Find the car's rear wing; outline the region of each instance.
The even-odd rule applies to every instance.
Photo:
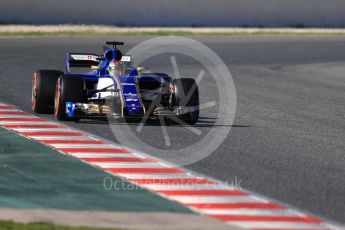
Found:
[[[65,63],[66,71],[69,72],[70,72],[70,67],[90,67],[96,65],[98,65],[100,61],[100,56],[95,54],[81,53],[67,53],[65,59]]]

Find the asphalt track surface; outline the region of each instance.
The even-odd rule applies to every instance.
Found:
[[[186,167],[193,170],[230,183],[237,179],[243,188],[265,195],[296,207],[345,224],[345,71],[345,37],[235,37],[209,36],[207,37],[193,37],[214,50],[226,64],[230,70],[236,87],[237,103],[236,117],[234,123],[222,125],[232,127],[226,139],[218,149],[206,158]],[[88,51],[99,53],[103,42],[115,38],[99,37],[45,37],[41,38],[0,38],[0,61],[2,70],[0,74],[0,101],[18,106],[26,111],[31,111],[31,74],[36,69],[63,69],[64,53],[71,51],[79,52]],[[197,141],[196,137],[185,127],[173,125],[166,126],[172,147],[168,147],[164,141],[161,126],[154,123],[146,126],[138,136],[146,143],[161,149],[179,148]],[[85,121],[67,124],[113,141],[117,141],[107,123]],[[182,75],[195,76],[200,72],[200,65],[187,57],[175,55]],[[150,69],[173,74],[169,54],[161,57],[154,58],[146,63]],[[200,122],[195,126],[204,133],[213,127],[215,117],[213,109],[202,110]],[[212,89],[213,83],[207,72],[200,86],[206,101],[218,97],[219,93]],[[115,39],[127,42],[123,50],[127,50],[150,37],[119,37]],[[149,153],[165,159],[170,157],[158,152]],[[117,124],[115,130],[121,132],[123,124]],[[53,115],[41,115],[53,119]]]

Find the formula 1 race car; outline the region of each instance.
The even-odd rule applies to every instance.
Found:
[[[115,41],[105,43],[113,47],[105,47],[104,55],[99,55],[84,53],[67,53],[65,59],[65,71],[53,70],[39,70],[33,73],[32,82],[32,108],[35,113],[49,113],[54,114],[57,119],[63,121],[67,120],[74,121],[82,119],[115,118],[123,118],[127,121],[132,120],[138,121],[144,118],[156,118],[160,116],[178,118],[184,122],[191,124],[197,123],[199,116],[199,94],[198,87],[194,79],[188,78],[173,79],[165,73],[153,73],[142,67],[135,67],[133,64],[133,57],[129,55],[123,55],[117,46],[125,43]],[[88,72],[83,74],[71,73],[71,67],[85,67],[90,69]]]

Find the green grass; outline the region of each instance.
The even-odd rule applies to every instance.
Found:
[[[13,222],[14,221],[0,221],[0,230],[121,230],[118,228],[99,228],[79,227],[75,227],[61,226],[50,223],[44,222],[35,222],[26,224]]]
[[[0,32],[0,37],[26,36],[117,36],[121,35],[126,36],[172,36],[170,35],[179,36],[183,36],[206,35],[216,35],[239,36],[250,36],[254,35],[273,36],[313,36],[313,35],[345,36],[345,32],[322,33],[316,32],[304,32],[296,33],[298,32],[265,31],[247,32],[243,31],[225,32],[205,32],[207,33],[199,32],[181,31],[175,30],[177,31],[163,30],[155,32],[145,31],[111,32],[100,32],[91,30],[89,31],[77,31],[73,32],[69,31],[49,32]]]

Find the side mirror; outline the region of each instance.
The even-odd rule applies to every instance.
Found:
[[[91,66],[91,70],[100,70],[102,68],[99,66]]]
[[[139,72],[143,72],[144,71],[148,69],[145,67],[137,67],[137,71]]]

